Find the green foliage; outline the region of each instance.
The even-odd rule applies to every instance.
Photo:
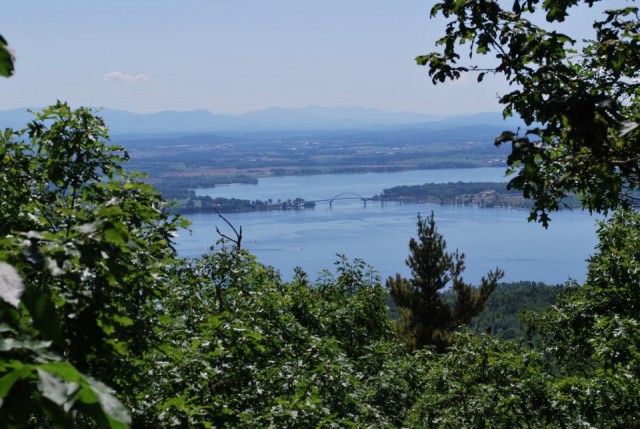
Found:
[[[524,350],[515,344],[487,337],[477,338],[469,334],[458,335],[447,354],[440,355],[436,361],[419,355],[419,364],[423,367],[420,391],[409,411],[404,427],[421,428],[467,428],[494,427],[525,428],[562,427],[547,393],[548,381],[552,378],[546,370],[547,365],[541,354]]]
[[[167,285],[163,280],[167,265],[175,258],[170,239],[182,221],[166,213],[159,195],[134,175],[128,175],[119,164],[128,157],[122,148],[104,144],[107,137],[105,125],[87,109],[72,110],[65,104],[60,103],[38,114],[26,130],[15,132],[7,131],[0,142],[0,159],[5,173],[0,177],[0,183],[12,191],[0,195],[1,223],[0,258],[11,262],[20,272],[26,283],[48,297],[50,303],[64,316],[59,320],[64,341],[55,345],[79,368],[96,376],[111,375],[114,368],[132,369],[122,361],[131,352],[137,353],[149,346],[150,337],[141,333],[150,332],[155,324],[154,303]],[[116,383],[129,383],[136,379],[136,373],[123,375],[114,379]]]
[[[60,102],[41,113],[22,131],[6,130],[0,138],[0,186],[7,191],[0,194],[0,259],[8,262],[18,270],[26,285],[23,302],[34,317],[33,324],[38,331],[35,339],[50,340],[52,349],[81,371],[116,385],[122,398],[128,402],[135,396],[144,375],[136,366],[137,358],[155,344],[154,328],[157,324],[156,303],[170,283],[168,268],[176,260],[171,241],[176,229],[185,224],[182,220],[169,214],[159,194],[133,174],[126,173],[120,164],[128,158],[123,148],[106,144],[107,132],[103,122],[88,109],[75,110]]]
[[[640,338],[638,328],[637,309],[640,304],[640,281],[638,266],[640,262],[640,215],[634,211],[618,211],[606,222],[602,222],[598,234],[600,242],[597,247],[597,253],[589,259],[588,277],[584,285],[570,288],[569,293],[561,298],[552,311],[547,312],[542,316],[531,315],[530,320],[534,327],[542,333],[547,347],[556,350],[555,354],[562,365],[580,372],[602,367],[611,370],[640,371]]]
[[[54,341],[59,338],[58,326],[54,323],[57,318],[55,313],[36,305],[24,305],[28,302],[42,302],[42,295],[28,297],[23,282],[16,270],[8,264],[0,262],[0,426],[14,428],[34,426],[34,410],[38,410],[49,421],[57,427],[79,427],[85,424],[116,429],[129,427],[130,415],[124,406],[105,385],[94,379],[81,373],[72,365],[55,352]]]
[[[434,83],[458,78],[468,72],[478,72],[479,82],[487,72],[503,76],[514,89],[500,98],[506,116],[519,115],[529,127],[524,133],[504,132],[496,141],[496,145],[511,143],[511,154],[508,159],[509,171],[516,174],[509,184],[510,188],[522,190],[525,197],[535,200],[529,220],[538,220],[546,226],[549,219],[548,212],[558,209],[563,198],[572,194],[580,195],[583,206],[591,211],[606,211],[621,206],[629,206],[640,186],[638,135],[640,58],[637,54],[640,41],[640,26],[637,7],[608,10],[593,26],[594,36],[576,50],[574,38],[553,30],[553,22],[563,21],[572,6],[585,3],[594,4],[592,0],[584,2],[555,0],[541,2],[537,0],[515,1],[510,9],[500,2],[455,1],[447,0],[436,3],[431,12],[432,16],[440,14],[449,19],[445,35],[437,42],[444,50],[417,57],[417,63],[428,66]],[[495,52],[495,64],[485,70],[473,63],[475,54],[487,55]],[[469,64],[462,63],[460,51],[466,43],[469,47]],[[537,10],[546,13],[547,29],[537,24]]]
[[[634,211],[618,211],[606,222],[602,223],[598,233],[600,241],[596,253],[589,261],[588,276],[584,286],[571,288],[551,310],[541,315],[530,314],[528,319],[532,330],[540,334],[545,351],[554,357],[566,378],[559,387],[564,394],[575,395],[575,411],[583,414],[585,420],[598,427],[624,427],[633,426],[640,400],[640,384],[637,376],[640,371],[640,329],[637,310],[640,303],[638,268],[640,261],[640,215]]]
[[[531,350],[517,342],[505,341],[487,335],[478,337],[468,332],[454,333],[451,345],[446,353],[435,353],[425,348],[408,356],[389,346],[371,355],[378,360],[378,366],[362,383],[366,393],[362,396],[369,423],[375,421],[376,427],[443,428],[511,427],[516,428],[597,427],[634,427],[637,417],[638,381],[627,373],[619,374],[608,372],[592,377],[558,373],[543,351]]]
[[[274,271],[257,263],[247,252],[236,247],[217,246],[202,258],[182,267],[179,274],[182,286],[175,288],[163,308],[162,347],[154,351],[151,360],[162,363],[149,369],[153,372],[152,386],[143,403],[146,425],[168,427],[295,427],[352,426],[358,415],[358,358],[366,354],[371,345],[391,338],[391,329],[386,314],[386,292],[361,261],[349,262],[343,258],[338,262],[335,276],[328,272],[316,284],[310,284],[306,274],[298,270],[294,281],[285,284]]]
[[[223,240],[197,260],[178,259],[171,246],[172,235],[184,222],[170,213],[161,197],[137,175],[127,173],[120,164],[128,158],[122,148],[107,145],[104,124],[87,109],[73,110],[60,102],[39,115],[24,131],[6,130],[0,139],[0,344],[0,426],[5,427],[144,427],[385,427],[430,428],[525,427],[635,427],[640,399],[640,341],[637,311],[639,305],[640,213],[621,210],[600,227],[598,253],[590,259],[587,283],[581,288],[570,288],[547,313],[526,315],[530,330],[541,338],[532,350],[526,343],[474,335],[462,326],[484,321],[474,318],[484,306],[495,322],[497,311],[515,315],[514,300],[539,309],[550,295],[531,284],[493,294],[502,271],[492,271],[477,290],[463,281],[464,255],[446,251],[446,242],[436,230],[434,216],[418,220],[418,238],[410,241],[412,278],[389,278],[388,285],[401,313],[400,333],[412,352],[395,337],[387,306],[388,292],[370,266],[339,256],[334,272],[325,271],[313,282],[299,268],[291,282],[283,282],[278,272],[257,262],[237,241],[229,245]],[[95,379],[109,381],[116,393]]]
[[[6,40],[0,35],[0,76],[7,77],[13,75],[14,69],[14,62],[15,58]]]
[[[549,309],[551,305],[555,304],[559,296],[565,291],[565,287],[560,285],[552,286],[541,283],[529,282],[501,283],[494,291],[486,302],[482,312],[474,318],[469,327],[476,332],[486,332],[503,339],[522,339],[526,336],[521,321],[521,316],[527,312],[541,313]],[[445,301],[454,300],[453,294],[447,291],[442,295]]]
[[[432,345],[442,352],[451,343],[451,333],[460,327],[469,324],[473,318],[478,315],[503,274],[502,270],[491,271],[486,278],[482,278],[480,287],[476,288],[464,282],[461,276],[464,269],[464,254],[446,252],[446,242],[442,235],[437,232],[433,211],[427,221],[418,216],[418,240],[411,239],[409,245],[411,252],[406,262],[412,272],[412,279],[408,280],[397,274],[395,278],[391,277],[386,281],[400,316],[398,331],[401,339],[412,349],[419,349],[428,345]],[[452,305],[443,301],[440,292],[450,284],[455,295],[455,300]]]
[[[536,367],[527,378],[543,382],[539,395],[516,393],[517,402],[530,396],[541,398],[523,409],[511,406],[489,420],[498,426],[555,427],[609,427],[622,428],[636,426],[640,392],[638,380],[640,332],[637,320],[640,242],[639,238],[640,216],[628,208],[636,201],[640,184],[639,112],[640,58],[637,53],[640,41],[640,25],[636,6],[606,11],[593,25],[594,35],[575,50],[573,37],[556,32],[552,24],[565,20],[571,7],[584,4],[593,5],[596,1],[535,0],[515,1],[509,10],[504,3],[444,0],[435,4],[431,15],[441,14],[450,20],[445,35],[437,42],[444,49],[417,58],[418,64],[427,65],[434,82],[460,78],[463,73],[477,72],[479,82],[488,73],[502,75],[514,89],[500,98],[506,116],[519,115],[529,127],[524,133],[504,132],[495,144],[511,143],[510,172],[515,174],[509,185],[535,201],[529,217],[548,225],[549,211],[558,210],[565,196],[576,193],[587,210],[602,212],[618,209],[609,220],[601,225],[597,253],[589,260],[588,277],[583,287],[573,284],[551,309],[541,315],[531,313],[525,316],[531,332],[540,336],[542,351],[551,360],[552,368]],[[450,421],[439,417],[435,426],[470,427],[485,426],[480,410],[467,422],[454,419],[465,415],[457,410]],[[473,55],[495,53],[495,64],[483,70],[475,63]],[[467,377],[463,385],[464,401],[478,396],[468,394],[482,385]],[[536,412],[531,419],[505,422],[499,419],[514,413]],[[464,63],[459,52],[469,46],[468,64]],[[540,25],[539,12],[545,12],[548,30]],[[465,380],[466,375],[460,372],[455,381]],[[428,402],[438,404],[440,394]],[[492,396],[477,404],[491,403]],[[487,368],[495,370],[495,361]]]

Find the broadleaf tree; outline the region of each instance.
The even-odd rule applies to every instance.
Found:
[[[510,84],[510,91],[500,96],[504,117],[516,115],[523,119],[527,126],[526,130],[506,131],[496,139],[496,145],[511,144],[511,153],[508,158],[509,172],[514,174],[508,187],[522,190],[525,197],[533,199],[534,204],[529,217],[548,226],[549,212],[559,209],[565,196],[576,194],[581,198],[584,208],[600,213],[637,202],[640,188],[640,109],[638,99],[640,92],[640,26],[637,6],[628,6],[603,12],[593,24],[593,33],[589,40],[583,41],[559,31],[558,26],[575,7],[590,7],[599,2],[595,0],[516,0],[512,2],[461,0],[438,1],[431,10],[431,16],[443,15],[448,21],[445,35],[436,42],[442,50],[416,57],[417,64],[426,65],[434,83],[458,79],[465,74],[476,73],[479,81],[488,73],[503,77]],[[493,60],[477,59],[482,56],[493,56]]]
[[[525,319],[531,332],[539,335],[542,349],[554,362],[560,375],[554,386],[559,396],[572,397],[573,402],[567,409],[567,414],[575,414],[593,427],[628,427],[636,425],[638,408],[640,404],[640,322],[637,315],[640,302],[640,215],[636,210],[619,210],[605,221],[601,221],[598,233],[599,241],[594,255],[589,258],[587,280],[580,286],[573,284],[548,311],[541,314],[528,312]]]
[[[147,372],[139,369],[138,364],[146,352],[157,345],[158,305],[171,284],[170,269],[178,261],[171,243],[177,229],[186,224],[182,218],[173,215],[160,195],[134,173],[129,173],[120,165],[129,158],[124,148],[109,144],[105,123],[88,108],[71,109],[66,103],[59,102],[39,113],[22,131],[7,129],[0,137],[0,186],[4,191],[0,196],[0,259],[15,267],[26,287],[21,301],[33,317],[34,339],[51,342],[51,352],[63,357],[79,371],[105,381],[115,388],[123,401],[131,406],[146,383]]]
[[[180,267],[180,282],[170,291],[163,307],[162,325],[158,326],[165,341],[151,355],[154,364],[148,368],[153,374],[148,392],[137,406],[145,415],[141,427],[357,427],[361,408],[361,380],[365,378],[363,364],[374,345],[392,340],[393,336],[387,314],[386,291],[364,263],[357,260],[352,263],[343,258],[336,263],[336,274],[326,271],[317,282],[311,283],[306,274],[298,269],[292,282],[284,282],[273,268],[260,264],[245,250],[227,244],[214,246],[205,255]]]

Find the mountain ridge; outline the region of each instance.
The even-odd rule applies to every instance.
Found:
[[[511,119],[505,122],[499,112],[490,112],[461,116],[439,116],[408,112],[393,112],[357,107],[341,107],[308,106],[301,108],[271,107],[236,115],[224,114],[216,114],[206,110],[178,111],[162,111],[144,114],[109,108],[97,108],[96,113],[104,119],[112,135],[134,135],[233,132],[280,131],[317,131],[363,129],[374,130],[406,127],[410,128],[449,129],[462,126],[479,125],[499,125],[507,127],[518,121]],[[22,129],[34,116],[26,108],[0,111],[0,128]]]

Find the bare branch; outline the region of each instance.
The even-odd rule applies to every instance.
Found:
[[[242,226],[239,227],[239,232],[216,208],[215,210],[217,214],[233,231],[235,235],[235,239],[228,236],[222,233],[216,225],[216,231],[221,237],[230,241],[235,244],[237,249],[239,250],[241,249],[242,233]]]
[[[640,157],[634,157],[624,160],[612,160],[611,163],[614,164],[621,164],[634,163],[640,160]]]

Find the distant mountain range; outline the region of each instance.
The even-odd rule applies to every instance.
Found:
[[[136,135],[202,133],[270,131],[314,131],[367,129],[372,131],[391,128],[425,128],[440,130],[482,125],[487,126],[511,128],[520,124],[515,120],[503,121],[501,113],[484,113],[467,116],[459,116],[446,118],[407,112],[390,112],[354,107],[333,107],[309,106],[302,108],[286,108],[274,107],[238,115],[215,114],[205,110],[185,111],[169,111],[147,114],[142,114],[105,108],[98,111],[98,115],[104,118],[112,136],[127,135],[132,136]],[[0,129],[8,128],[21,129],[34,117],[25,108],[0,111]]]

